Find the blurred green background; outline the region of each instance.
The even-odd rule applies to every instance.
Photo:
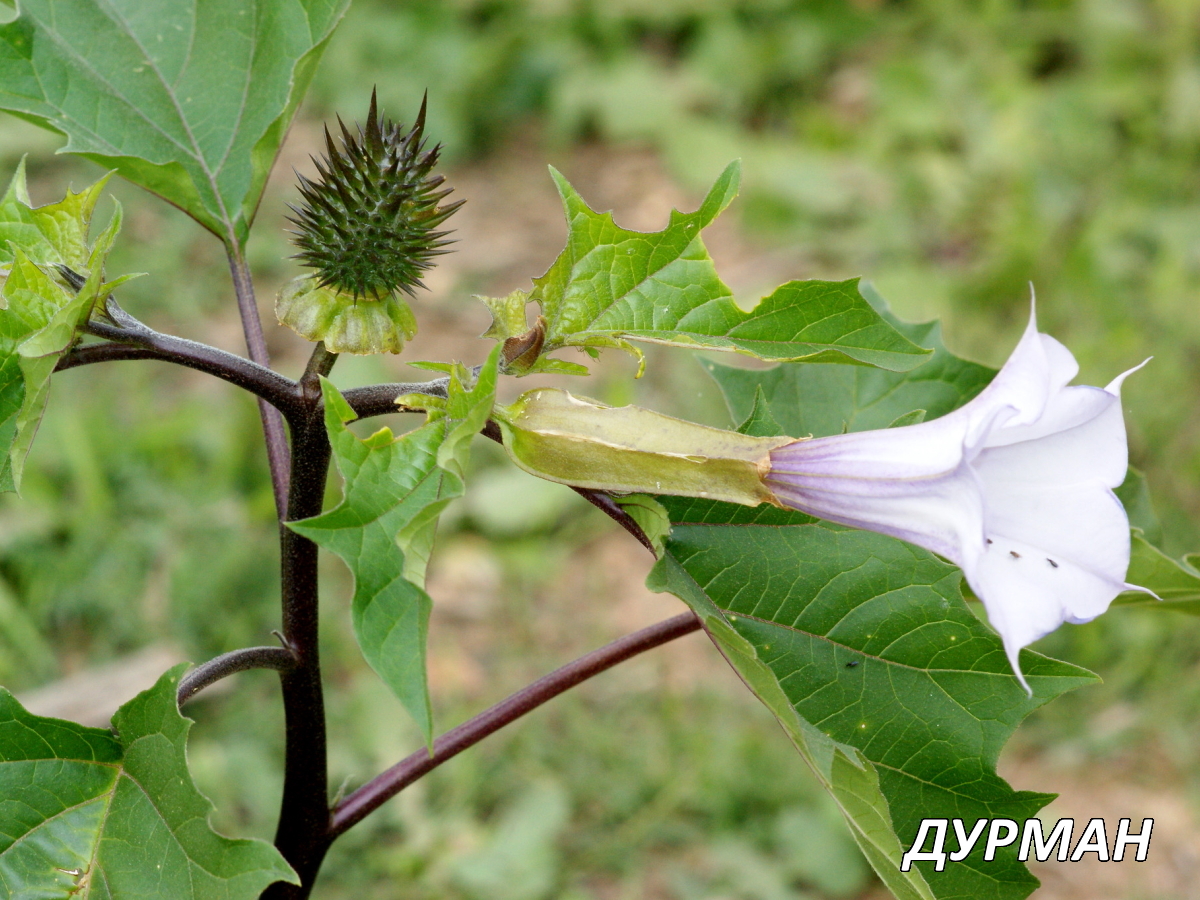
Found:
[[[411,358],[483,358],[485,317],[472,292],[506,293],[546,269],[564,235],[543,165],[553,162],[622,223],[659,228],[671,203],[691,204],[731,157],[744,159],[744,192],[711,240],[719,266],[747,302],[787,278],[868,276],[905,319],[942,318],[952,350],[998,366],[1024,327],[1033,282],[1041,326],[1077,353],[1084,383],[1101,383],[1152,354],[1155,362],[1126,385],[1132,461],[1147,472],[1171,553],[1200,549],[1200,68],[1200,4],[1194,0],[814,2],[698,0],[358,0],[336,35],[269,189],[250,248],[266,319],[275,287],[294,273],[280,215],[325,119],[362,117],[372,85],[391,116],[408,120],[428,88],[430,135],[443,143],[450,180],[470,202],[456,218],[460,251],[430,276]],[[318,897],[478,900],[884,897],[776,726],[696,636],[568,695],[453,762],[361,825],[332,852]],[[197,660],[268,637],[278,617],[272,504],[254,404],[223,385],[152,363],[122,363],[59,375],[20,498],[0,498],[0,683],[26,691],[151,646]],[[490,447],[478,447],[470,496],[450,510],[434,566],[433,685],[445,728],[578,653],[677,609],[638,587],[650,560],[566,491],[513,472]],[[1174,614],[1123,610],[1048,637],[1037,648],[1095,669],[1107,683],[1063,699],[1027,722],[1009,753],[1024,766],[1088,781],[1090,791],[1133,784],[1192,808],[1200,796],[1200,623]],[[113,268],[151,273],[124,289],[123,303],[158,327],[241,350],[221,248],[182,214],[124,184],[116,186],[128,216]],[[196,705],[191,760],[225,830],[269,837],[277,801],[281,722],[273,677],[256,672]],[[361,661],[348,626],[346,572],[330,557],[324,611],[334,781],[355,785],[420,744],[400,709]],[[627,361],[609,360],[582,392],[728,425],[722,405],[688,354],[653,353],[645,382],[632,386]],[[60,139],[11,118],[0,121],[0,160],[8,171],[28,152],[34,201],[47,202],[97,176],[94,167],[52,154]],[[420,376],[390,360],[342,360],[335,374],[340,385]],[[295,336],[269,328],[278,366],[296,375],[307,350]],[[1188,867],[1170,862],[1157,897],[1186,896]],[[1043,896],[1095,896],[1086,885],[1048,884]],[[1105,896],[1150,896],[1120,884]]]

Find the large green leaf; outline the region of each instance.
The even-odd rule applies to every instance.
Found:
[[[783,364],[767,370],[736,368],[703,359],[702,364],[719,384],[735,421],[741,422],[751,417],[757,390],[762,389],[770,416],[781,425],[784,434],[818,436],[888,427],[907,414],[923,409],[925,421],[942,416],[975,397],[995,376],[995,370],[954,356],[942,345],[939,322],[912,324],[898,320],[870,285],[862,284],[861,291],[885,321],[915,344],[933,351],[918,367],[902,373],[847,365],[810,366],[798,364]]]
[[[206,823],[212,806],[195,788],[187,768],[186,741],[191,722],[179,714],[175,699],[181,666],[166,673],[155,686],[123,706],[113,718],[113,732],[31,715],[6,691],[0,688],[0,894],[14,900],[240,900],[251,900],[274,881],[300,882],[274,847],[260,840],[233,840],[218,835]]]
[[[78,194],[70,193],[60,202],[37,208],[30,208],[21,165],[0,203],[0,262],[9,267],[2,289],[3,306],[0,310],[0,455],[0,491],[19,490],[25,460],[48,401],[50,379],[58,359],[72,346],[94,308],[119,280],[104,283],[104,264],[121,225],[120,205],[92,247],[87,242],[94,207],[105,179]],[[78,291],[69,287],[54,267],[64,264],[87,277]]]
[[[665,553],[647,583],[680,596],[703,618],[706,629],[746,683],[779,719],[800,752],[838,802],[859,845],[890,889],[899,897],[970,898],[974,900],[1014,900],[1025,897],[1038,883],[1017,859],[1015,846],[984,862],[982,841],[966,859],[936,872],[931,862],[919,862],[909,873],[900,872],[902,854],[916,838],[921,818],[1030,818],[1052,795],[1013,791],[994,771],[1001,747],[1024,716],[1062,692],[1095,680],[1087,671],[1025,650],[1021,663],[1035,695],[1029,698],[1013,676],[999,638],[974,616],[961,598],[959,571],[925,551],[889,537],[822,523],[798,513],[673,498],[663,500],[674,524]]]
[[[735,197],[740,176],[737,162],[723,172],[699,209],[691,213],[672,212],[669,225],[661,232],[643,233],[619,228],[608,213],[595,213],[559,173],[553,172],[566,212],[569,229],[567,245],[546,274],[534,280],[533,292],[487,301],[495,317],[489,336],[510,337],[523,326],[525,302],[537,301],[545,321],[544,354],[569,345],[589,349],[618,347],[638,353],[629,340],[743,353],[763,359],[850,363],[903,371],[921,364],[929,352],[913,344],[880,318],[858,292],[856,278],[846,282],[794,281],[783,285],[747,313],[737,306],[728,287],[720,280],[699,234]],[[556,362],[543,360],[531,370],[540,371]]]
[[[337,466],[344,479],[343,499],[337,507],[317,517],[288,523],[288,527],[341,557],[353,573],[356,586],[351,610],[355,632],[365,658],[399,698],[431,741],[433,725],[426,673],[426,640],[431,601],[424,589],[425,566],[432,544],[437,516],[450,500],[462,494],[470,439],[484,427],[494,404],[499,347],[495,349],[470,389],[466,385],[470,375],[459,367],[451,373],[448,399],[422,397],[430,412],[428,423],[398,438],[386,427],[362,441],[345,426],[356,417],[340,393],[327,381],[323,383],[327,426]]]
[[[62,150],[94,160],[177,205],[230,244],[244,242],[276,153],[328,40],[350,0],[159,0],[153,3],[106,0],[20,0],[18,19],[0,27],[0,107],[68,137]]]

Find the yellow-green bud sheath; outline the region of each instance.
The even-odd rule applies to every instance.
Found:
[[[519,467],[539,477],[569,485],[618,492],[639,492],[705,498],[753,506],[763,503],[781,504],[762,482],[770,467],[770,451],[796,440],[789,437],[755,437],[692,423],[634,406],[612,407],[556,389],[542,388],[524,393],[512,406],[495,408],[494,417],[500,424],[505,450]]]

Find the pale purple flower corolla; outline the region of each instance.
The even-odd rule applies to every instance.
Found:
[[[1032,693],[1017,663],[1019,650],[1066,622],[1081,623],[1095,619],[1124,590],[1142,590],[1125,582],[1130,556],[1130,532],[1127,514],[1112,490],[1124,480],[1127,467],[1127,443],[1120,402],[1120,384],[1135,368],[1117,377],[1107,387],[1067,386],[1079,370],[1074,357],[1059,341],[1038,331],[1032,310],[1029,325],[1015,350],[991,383],[971,402],[941,418],[914,425],[798,441],[771,452],[771,470],[765,482],[783,504],[824,519],[890,535],[926,548],[960,566],[1001,638],[1014,672],[1027,692]]]

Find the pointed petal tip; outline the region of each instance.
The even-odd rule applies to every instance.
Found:
[[[1163,602],[1163,598],[1151,589],[1126,582],[1122,586],[1124,591],[1130,591],[1147,594],[1153,597],[1160,602]]]
[[[1004,639],[1005,651],[1016,679],[1029,697],[1033,698],[1033,692],[1022,671],[1019,662],[1019,654],[1022,648],[1010,646],[1007,640]]]
[[[1153,356],[1146,358],[1144,361],[1120,374],[1115,378],[1105,387],[1105,391],[1111,394],[1118,395],[1125,379],[1130,375],[1138,371],[1147,365],[1153,358]]]

